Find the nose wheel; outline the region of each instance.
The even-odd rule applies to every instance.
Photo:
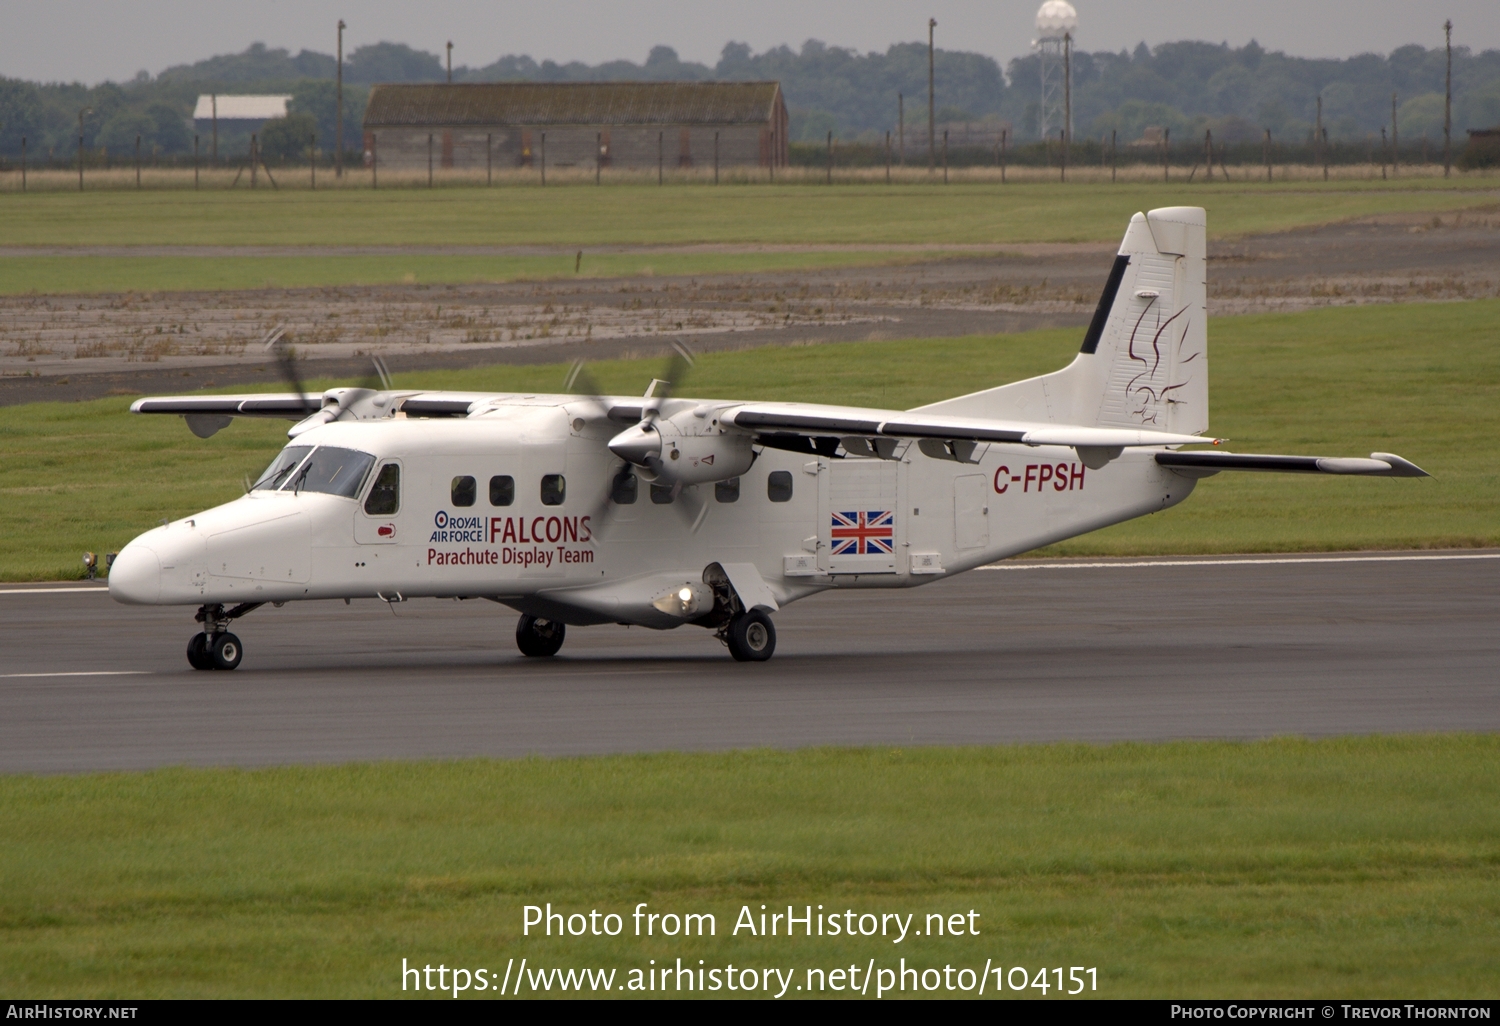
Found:
[[[239,665],[243,655],[243,647],[239,638],[226,629],[232,621],[260,607],[261,603],[243,603],[227,610],[220,604],[204,605],[197,613],[195,619],[204,625],[204,629],[193,635],[188,644],[186,653],[189,664],[196,670],[233,670]]]
[[[518,647],[523,655],[529,657],[550,657],[556,655],[565,640],[565,623],[545,620],[529,615],[522,615],[517,623],[516,636]]]

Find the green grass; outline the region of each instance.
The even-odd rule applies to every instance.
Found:
[[[163,192],[33,193],[4,196],[6,246],[134,245],[555,245],[568,246],[708,243],[844,244],[997,243],[1118,239],[1130,214],[1149,207],[1190,203],[1208,206],[1210,231],[1217,237],[1281,230],[1373,214],[1443,212],[1495,204],[1494,183],[1454,182],[1448,187],[1427,181],[1406,183],[1254,184],[972,185],[943,188],[925,185],[761,186],[653,188],[645,186],[297,192]]]
[[[1294,475],[1222,474],[1203,481],[1183,506],[1056,545],[1050,553],[1103,555],[1500,545],[1500,351],[1494,333],[1500,300],[1462,303],[1364,307],[1217,319],[1210,329],[1212,429],[1231,439],[1230,450],[1345,455],[1395,451],[1435,474],[1433,479],[1308,478]],[[179,419],[130,416],[126,398],[0,408],[0,580],[44,580],[79,576],[81,552],[114,550],[164,517],[177,518],[238,496],[243,478],[261,471],[285,440],[285,422],[240,421],[206,441],[191,436]],[[687,391],[707,397],[818,401],[901,409],[1063,366],[1076,351],[1078,331],[1062,330],[979,338],[831,344],[711,354],[701,357]],[[557,391],[566,372],[563,366],[501,367],[397,376],[402,387]],[[661,365],[655,360],[600,362],[590,368],[607,391],[637,395]]]
[[[902,750],[821,750],[239,770],[163,770],[140,774],[0,779],[0,989],[29,997],[400,997],[400,960],[503,970],[509,957],[536,966],[633,968],[665,963],[831,968],[856,964],[935,966],[1097,966],[1100,997],[1497,997],[1500,931],[1500,738],[1455,736]],[[979,937],[754,939],[729,935],[741,905],[909,913],[978,911]],[[702,939],[521,937],[523,904],[626,914],[642,900],[655,912],[714,912],[718,935]]]
[[[526,256],[410,255],[189,257],[185,256],[66,256],[0,257],[0,294],[74,294],[108,292],[146,292],[397,284],[434,284],[493,283],[517,280],[594,279],[633,276],[726,274],[907,263],[948,258],[952,252],[825,251],[717,253],[688,252],[623,253],[585,253],[580,261],[570,254]]]

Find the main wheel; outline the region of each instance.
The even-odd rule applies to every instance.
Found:
[[[208,645],[208,651],[214,669],[223,670],[234,670],[239,664],[243,654],[242,644],[235,634],[225,632],[214,636]]]
[[[776,638],[774,626],[769,616],[759,610],[753,610],[735,617],[728,626],[727,637],[729,651],[736,661],[765,661],[771,658],[775,650]]]
[[[543,620],[525,613],[520,618],[516,630],[516,640],[522,654],[529,657],[550,657],[556,655],[565,640],[565,624],[555,621]]]
[[[195,670],[204,671],[213,669],[213,663],[208,651],[208,640],[206,635],[201,631],[194,634],[187,645],[187,658],[190,665]]]

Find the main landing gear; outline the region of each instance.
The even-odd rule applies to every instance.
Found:
[[[195,616],[196,620],[204,625],[202,631],[193,635],[187,646],[187,660],[195,670],[233,670],[240,664],[244,649],[239,638],[226,630],[232,621],[260,607],[264,603],[242,603],[226,611],[222,604],[203,605]]]
[[[523,614],[519,619],[516,630],[516,640],[521,653],[528,657],[550,657],[556,655],[564,643],[566,627],[562,622],[544,620],[528,614]]]
[[[730,620],[723,630],[723,637],[733,658],[737,661],[767,661],[774,653],[776,641],[775,628],[769,616],[760,609],[739,613]]]

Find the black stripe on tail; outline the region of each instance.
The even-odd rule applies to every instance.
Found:
[[[1130,257],[1126,255],[1118,255],[1114,263],[1092,320],[1084,339],[1081,352],[1087,354],[1094,354],[1101,338],[1110,312],[1130,261]]]

